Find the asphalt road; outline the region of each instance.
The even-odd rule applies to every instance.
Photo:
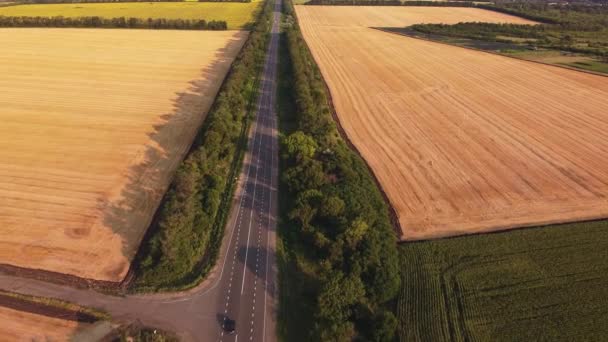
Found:
[[[219,260],[206,281],[194,289],[182,293],[138,295],[119,297],[104,294],[91,290],[83,290],[39,281],[0,274],[0,289],[32,295],[57,298],[88,306],[104,309],[116,319],[124,322],[139,321],[143,324],[175,332],[185,341],[276,341],[276,261],[275,256],[278,171],[278,135],[275,108],[276,82],[281,6],[281,0],[276,0],[271,37],[260,86],[256,117],[251,129],[249,145],[229,221],[227,225]],[[222,327],[227,317],[236,321],[236,333],[226,335]]]

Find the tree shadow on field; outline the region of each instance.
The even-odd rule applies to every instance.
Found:
[[[243,38],[234,35],[224,47],[215,52],[215,61],[203,69],[198,79],[189,82],[189,88],[181,92],[177,92],[173,100],[173,111],[160,116],[161,123],[154,125],[152,131],[148,133],[149,141],[135,157],[127,172],[127,181],[122,187],[119,200],[111,201],[101,197],[97,206],[103,211],[103,225],[111,229],[114,233],[119,235],[122,241],[122,254],[131,262],[156,214],[162,199],[170,184],[179,165],[189,151],[214,101],[219,86],[224,79],[225,74],[217,74],[217,68],[228,68],[232,60],[225,54],[239,50]],[[119,281],[119,277],[124,276],[125,264],[120,264],[111,269],[102,270],[105,275]]]

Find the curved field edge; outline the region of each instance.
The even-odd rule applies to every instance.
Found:
[[[600,340],[608,334],[608,314],[604,305],[608,290],[605,285],[608,280],[608,220],[540,227],[479,235],[458,237],[431,241],[405,243],[400,245],[402,284],[398,302],[399,341],[455,341],[482,340],[503,341],[548,339],[553,341]]]
[[[343,126],[381,180],[399,215],[406,240],[413,240],[543,224],[594,219],[606,216],[605,201],[601,195],[608,174],[591,166],[605,162],[606,155],[586,152],[602,144],[600,124],[605,124],[605,104],[600,101],[607,89],[603,78],[467,50],[389,34],[366,28],[350,27],[347,19],[343,29],[336,29],[332,22],[340,9],[298,6],[303,31],[334,95],[335,105]],[[352,19],[352,27],[368,19],[376,25],[380,13],[393,17],[397,9],[356,9],[361,15]],[[367,49],[356,49],[355,58],[342,58],[341,54],[367,43]],[[572,124],[573,120],[595,120],[600,123],[592,125]],[[543,99],[532,119],[529,105]],[[579,142],[565,144],[562,137],[577,131],[571,140]],[[591,188],[597,196],[587,196],[579,187]],[[492,12],[466,9],[466,13],[487,15]],[[537,75],[532,77],[511,76],[516,73]],[[563,86],[549,88],[562,78]],[[477,70],[474,74],[461,73],[464,70]],[[555,179],[565,179],[558,186]],[[525,171],[515,165],[526,165]],[[454,13],[443,10],[441,15]],[[556,175],[547,179],[543,174]],[[439,13],[429,8],[425,12]]]
[[[81,277],[85,286],[91,278],[95,285],[121,282],[124,278],[177,167],[188,151],[231,65],[249,35],[243,31],[220,32],[120,30],[65,29],[0,29],[5,45],[1,59],[14,61],[5,66],[2,80],[3,124],[2,155],[3,185],[1,191],[2,213],[0,220],[1,263],[27,268],[44,279],[65,274],[64,280]],[[153,61],[142,59],[143,55],[154,55]],[[53,79],[53,87],[45,86],[47,79]],[[79,89],[80,97],[73,98],[74,89]],[[91,58],[104,61],[91,64]]]
[[[232,66],[200,132],[188,155],[178,169],[171,186],[164,198],[153,223],[133,265],[134,277],[130,289],[137,292],[156,291],[180,291],[195,287],[204,279],[217,260],[226,223],[233,199],[238,174],[241,166],[247,144],[248,129],[257,95],[257,86],[267,44],[272,4],[267,0],[256,25]]]
[[[396,319],[392,312],[392,303],[399,285],[395,234],[390,222],[389,210],[370,172],[361,158],[341,137],[332,116],[331,103],[321,75],[299,30],[291,2],[287,1],[284,7],[284,21],[279,63],[279,108],[281,139],[280,219],[277,246],[279,273],[279,296],[278,331],[281,341],[321,341],[348,340],[358,337],[370,340],[390,340],[395,333]]]

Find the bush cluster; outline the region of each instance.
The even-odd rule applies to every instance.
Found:
[[[253,31],[236,59],[190,152],[179,168],[158,212],[158,223],[152,228],[150,237],[145,243],[136,262],[136,275],[135,286],[142,290],[176,289],[195,285],[215,262],[220,247],[227,215],[231,204],[235,181],[239,171],[246,142],[250,114],[257,94],[256,84],[265,56],[272,11],[271,1],[267,1]]]
[[[227,30],[227,25],[226,21],[215,21],[179,19],[149,18],[147,19],[128,17],[107,18],[95,16],[83,17],[65,17],[61,16],[51,17],[5,16],[0,16],[0,27],[72,27],[111,28],[129,28],[152,29],[204,30]]]
[[[400,286],[396,235],[391,224],[387,205],[364,161],[341,137],[332,117],[331,102],[323,79],[296,23],[286,28],[286,37],[291,75],[290,89],[295,103],[294,112],[288,114],[293,127],[284,132],[281,142],[281,190],[286,199],[284,211],[289,229],[284,238],[289,239],[290,251],[297,251],[297,273],[306,274],[307,286],[307,299],[314,303],[301,303],[313,307],[310,320],[314,321],[310,339],[316,341],[348,341],[358,338],[375,341],[392,340],[397,322],[388,304],[393,300]],[[286,15],[294,17],[292,4],[288,1],[285,8]]]

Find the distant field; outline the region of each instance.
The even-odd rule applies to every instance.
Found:
[[[404,244],[400,246],[401,254],[403,286],[399,300],[400,342],[423,341],[604,341],[608,333],[608,310],[606,303],[608,292],[608,221],[526,229],[500,233]]]
[[[341,126],[372,168],[396,211],[403,230],[402,240],[417,240],[543,224],[604,217],[608,216],[608,139],[608,78],[407,37],[368,28],[385,26],[404,27],[419,22],[443,22],[474,21],[527,23],[522,19],[472,8],[347,7],[296,6],[302,32],[328,84]]]
[[[247,36],[245,31],[173,31],[73,29],[6,29],[0,29],[0,102],[2,108],[0,115],[0,263],[73,275],[97,280],[122,281],[130,263],[177,166],[186,152],[212,103],[224,77]]]
[[[113,3],[45,4],[20,5],[0,8],[0,16],[39,16],[48,17],[53,16],[76,17],[80,16],[121,17],[156,18],[179,19],[190,19],[221,20],[227,21],[229,29],[241,29],[248,23],[253,22],[262,2],[258,0],[247,3],[223,2],[187,2]]]

